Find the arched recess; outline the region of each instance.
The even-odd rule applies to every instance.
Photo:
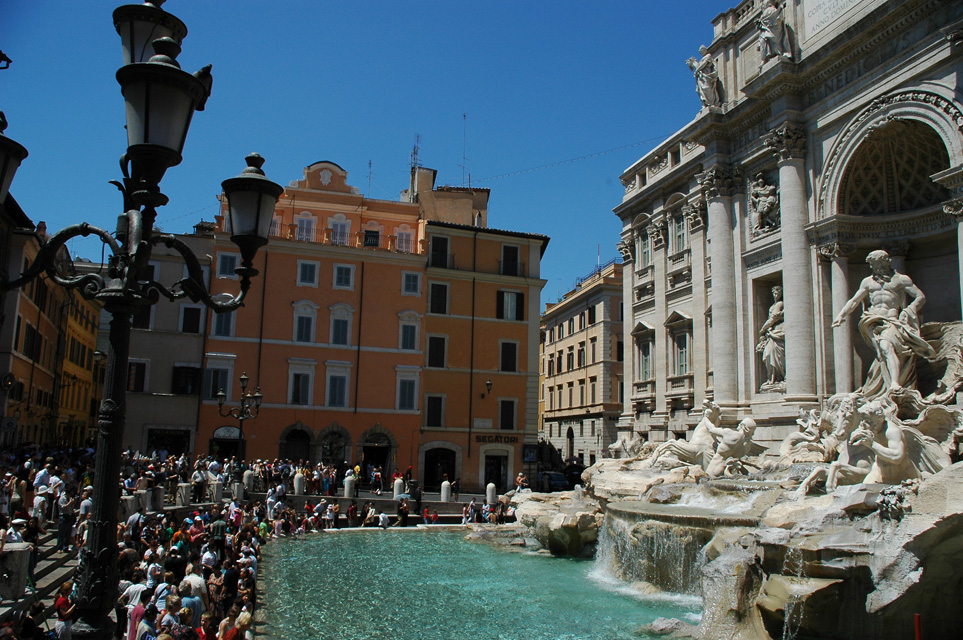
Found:
[[[320,431],[316,439],[315,454],[314,458],[323,463],[336,465],[345,462],[353,462],[352,440],[349,431],[335,422]]]
[[[447,474],[449,481],[453,482],[462,476],[463,454],[463,447],[447,441],[432,441],[420,445],[418,451],[418,460],[419,478],[426,489],[434,491],[438,490],[443,480],[443,474]]]
[[[389,478],[397,465],[398,442],[394,434],[379,423],[377,423],[364,432],[356,444],[357,450],[357,459],[362,468],[362,476],[366,476],[368,464],[382,468],[382,478]]]
[[[942,141],[945,146],[950,167],[963,166],[963,112],[956,101],[928,88],[896,92],[876,99],[852,120],[833,147],[823,168],[817,205],[817,218],[824,218],[843,213],[839,208],[846,183],[847,171],[860,151],[860,147],[873,133],[887,125],[897,122],[918,123],[930,127]]]
[[[278,445],[279,449],[278,457],[282,459],[289,459],[296,462],[303,459],[312,462],[310,454],[314,440],[314,433],[305,425],[299,421],[290,425],[283,430],[280,436]]]

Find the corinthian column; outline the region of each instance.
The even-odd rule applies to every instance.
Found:
[[[711,351],[713,364],[713,390],[715,402],[732,404],[736,403],[738,391],[735,266],[733,251],[732,199],[733,181],[729,166],[717,165],[706,170],[698,179],[706,198],[708,213],[708,229],[712,277],[711,301],[713,326]]]
[[[850,285],[848,259],[855,248],[850,245],[833,243],[819,247],[819,254],[831,263],[831,282],[833,317],[837,317],[850,298]],[[851,313],[841,326],[833,328],[833,353],[835,388],[836,393],[851,393],[854,387],[853,374],[853,351],[851,317]]]
[[[799,125],[784,123],[766,135],[765,144],[778,157],[784,294],[786,337],[786,367],[787,399],[796,398],[802,400],[812,399],[816,392],[814,315],[811,265],[811,251],[805,228],[809,221],[805,184],[805,130]]]

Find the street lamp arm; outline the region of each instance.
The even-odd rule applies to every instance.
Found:
[[[98,274],[87,274],[76,276],[64,276],[57,270],[58,262],[57,255],[70,239],[77,237],[85,237],[96,234],[111,250],[114,255],[121,253],[122,249],[119,243],[107,232],[86,222],[66,227],[45,241],[40,235],[33,231],[27,232],[36,237],[40,244],[40,248],[31,265],[14,280],[0,282],[0,290],[10,290],[18,288],[30,282],[44,272],[56,283],[67,288],[81,287],[85,297],[92,297],[105,286],[104,278]],[[24,232],[18,229],[17,233]]]
[[[153,247],[161,244],[178,252],[183,258],[189,275],[175,283],[169,289],[165,289],[157,283],[151,283],[158,290],[171,300],[186,296],[194,302],[202,302],[216,312],[231,311],[243,306],[243,301],[251,285],[250,275],[241,274],[239,294],[227,300],[215,300],[204,283],[204,274],[202,266],[196,256],[187,244],[172,234],[155,234],[151,240]]]

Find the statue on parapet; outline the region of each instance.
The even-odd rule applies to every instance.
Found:
[[[863,280],[855,294],[843,307],[832,323],[833,327],[842,326],[847,316],[866,300],[870,305],[864,309],[858,324],[859,331],[867,345],[875,351],[876,356],[860,392],[869,399],[887,395],[901,395],[905,390],[916,390],[916,357],[931,360],[937,356],[934,350],[920,335],[919,313],[926,300],[924,295],[908,276],[894,271],[888,253],[881,249],[870,253],[866,259],[873,273]]]
[[[721,84],[715,63],[706,46],[702,45],[699,49],[701,57],[700,61],[693,57],[689,58],[686,63],[695,76],[697,92],[704,107],[718,107],[722,105]]]
[[[761,60],[762,64],[773,58],[778,57],[789,60],[793,57],[788,28],[785,21],[784,14],[785,2],[778,0],[768,0],[760,16],[755,22],[758,32],[758,47],[761,54]]]
[[[705,469],[715,451],[715,439],[709,427],[718,428],[721,421],[721,408],[711,400],[706,400],[703,405],[703,417],[694,430],[691,439],[687,441],[683,439],[671,440],[661,443],[656,449],[651,458],[651,464],[655,466],[664,456],[663,467],[667,464],[674,466],[687,465],[698,465]]]

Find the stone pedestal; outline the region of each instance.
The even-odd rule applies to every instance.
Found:
[[[177,486],[177,494],[175,502],[177,506],[191,506],[191,487],[190,483],[179,483]]]
[[[448,502],[452,500],[451,483],[446,480],[441,484],[440,499],[443,502]]]
[[[354,489],[357,481],[354,476],[350,476],[345,478],[344,483],[344,498],[354,498]]]
[[[232,497],[238,501],[246,499],[246,494],[244,484],[241,482],[235,482],[231,484]]]
[[[254,483],[255,475],[252,470],[249,469],[243,472],[243,485],[246,492],[250,493],[254,491]]]
[[[31,552],[29,543],[6,543],[3,552],[0,556],[0,600],[9,601],[15,601],[21,598],[28,583],[28,569]]]
[[[118,519],[120,522],[124,522],[139,509],[140,502],[138,497],[136,496],[121,496],[120,499],[118,514]]]
[[[166,491],[164,487],[154,487],[151,491],[151,505],[150,512],[161,512],[164,510],[166,498]]]
[[[494,504],[497,499],[497,492],[496,487],[494,483],[489,483],[486,487],[486,499],[489,504]]]
[[[211,501],[216,504],[221,503],[223,496],[223,483],[214,481],[216,482],[210,482],[208,486],[209,497]]]
[[[299,496],[304,495],[305,491],[305,477],[299,472],[295,474],[293,482],[294,490],[294,495]]]
[[[393,484],[393,499],[397,499],[404,491],[404,482],[402,478],[397,478]]]
[[[134,492],[138,502],[138,507],[142,514],[146,514],[152,512],[152,490],[138,490]]]

